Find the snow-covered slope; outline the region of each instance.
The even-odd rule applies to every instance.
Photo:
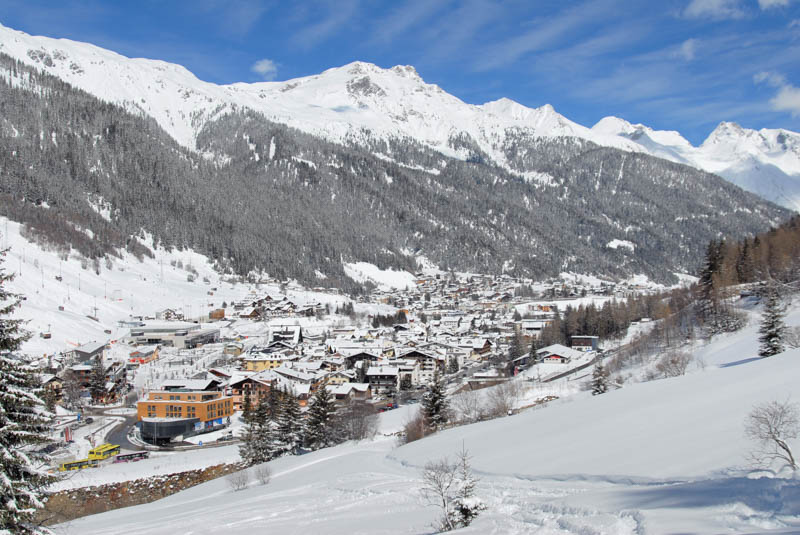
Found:
[[[521,128],[536,136],[572,136],[629,149],[635,146],[627,140],[596,133],[561,116],[549,104],[532,110],[505,98],[480,106],[469,105],[432,84],[425,83],[411,65],[384,69],[368,63],[356,62],[315,75],[282,82],[243,83],[221,86],[201,81],[183,67],[156,60],[131,59],[95,46],[63,39],[36,37],[0,26],[0,50],[26,63],[42,69],[98,97],[150,115],[181,144],[189,148],[195,148],[195,137],[206,121],[236,107],[251,108],[274,120],[335,141],[363,139],[365,129],[377,137],[404,136],[413,138],[448,155],[467,156],[450,145],[451,138],[466,133],[486,152],[502,163],[504,159],[499,151],[507,129]]]
[[[715,173],[746,190],[753,192],[769,200],[793,210],[800,211],[800,134],[782,129],[762,129],[758,131],[744,128],[732,122],[722,122],[699,147],[694,147],[676,131],[657,131],[640,124],[635,125],[615,117],[606,117],[591,128],[594,133],[625,138],[637,143],[639,151]]]
[[[91,262],[74,253],[65,257],[60,252],[41,247],[22,236],[20,224],[0,216],[0,247],[7,250],[0,268],[16,276],[8,285],[8,290],[25,296],[16,317],[26,320],[26,327],[34,336],[23,345],[23,352],[32,356],[51,355],[88,342],[115,339],[128,334],[128,329],[116,325],[132,316],[152,316],[163,309],[171,308],[193,319],[207,318],[209,311],[257,293],[280,294],[279,284],[265,284],[258,287],[225,279],[216,271],[207,257],[190,250],[177,251],[154,248],[154,258],[144,257],[140,260],[125,251],[119,251],[120,258],[110,257],[110,262],[99,262],[96,272]],[[290,289],[285,294],[298,303],[329,303],[333,309],[347,301],[345,297],[327,293]],[[190,270],[196,271],[196,281],[188,281]],[[45,339],[39,335],[50,332],[51,336]],[[390,307],[385,313],[393,313],[395,309]],[[376,273],[383,274],[373,266]]]
[[[222,86],[201,81],[183,67],[157,60],[131,59],[89,44],[29,35],[0,25],[0,51],[42,69],[102,99],[151,116],[181,144],[194,150],[197,135],[205,123],[233,109],[250,108],[270,118],[333,141],[360,141],[366,138],[408,137],[450,156],[465,158],[471,153],[463,142],[472,143],[501,165],[507,165],[504,149],[510,139],[567,136],[591,141],[604,146],[645,153],[717,173],[742,187],[795,210],[800,207],[800,134],[782,130],[748,131],[730,123],[722,123],[700,147],[694,147],[677,132],[658,131],[609,116],[590,129],[569,120],[547,105],[532,109],[505,98],[481,105],[470,105],[432,84],[425,83],[412,66],[395,66],[387,70],[368,63],[356,62],[315,75],[281,82],[243,83]]]
[[[748,328],[695,350],[704,363],[686,376],[637,384],[593,398],[587,392],[541,410],[524,411],[519,415],[452,429],[396,449],[390,440],[349,444],[297,457],[286,457],[270,463],[274,477],[267,487],[253,482],[246,491],[233,493],[224,480],[213,481],[152,504],[91,516],[60,527],[57,533],[110,534],[171,534],[177,522],[185,533],[245,533],[278,531],[282,533],[428,533],[436,511],[425,505],[418,492],[421,467],[429,461],[452,455],[464,445],[473,456],[473,467],[481,479],[477,493],[489,507],[465,533],[615,534],[718,533],[796,533],[800,526],[800,479],[751,470],[746,461],[750,445],[743,435],[743,421],[753,405],[765,401],[790,399],[800,378],[800,349],[766,359],[756,359],[758,322],[753,320]],[[786,320],[789,325],[800,323],[800,310],[796,307]]]

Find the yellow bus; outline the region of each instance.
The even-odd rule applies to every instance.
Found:
[[[79,470],[87,468],[93,468],[98,466],[98,460],[82,459],[76,461],[61,463],[58,470],[63,472],[68,471]]]
[[[88,456],[89,460],[103,460],[119,454],[121,449],[119,445],[115,445],[106,443],[94,448],[90,450]]]

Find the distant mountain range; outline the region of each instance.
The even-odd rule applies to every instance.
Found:
[[[751,130],[723,121],[698,148],[693,146],[676,131],[659,131],[614,117],[605,117],[590,129],[568,120],[548,105],[530,109],[506,98],[480,105],[467,104],[437,86],[425,83],[412,66],[396,66],[387,70],[368,63],[356,62],[312,76],[281,82],[241,83],[221,86],[199,80],[184,67],[156,60],[131,59],[89,44],[33,36],[0,26],[0,51],[54,75],[106,101],[150,116],[182,146],[196,151],[197,135],[209,121],[235,110],[250,109],[263,114],[266,118],[336,142],[358,142],[368,138],[408,137],[447,156],[465,159],[475,146],[497,164],[522,175],[527,172],[507,158],[508,147],[520,137],[573,137],[630,152],[640,152],[717,174],[741,187],[793,210],[800,210],[800,134],[785,130]]]
[[[309,285],[337,286],[357,292],[363,287],[346,273],[345,263],[368,262],[382,268],[415,269],[420,255],[446,270],[512,274],[540,278],[566,271],[615,277],[644,274],[657,281],[675,281],[674,272],[691,273],[700,265],[708,241],[723,236],[739,237],[763,231],[787,218],[790,212],[741,189],[717,176],[689,165],[689,156],[711,153],[737,135],[769,155],[767,132],[749,138],[728,125],[696,150],[674,133],[656,132],[608,118],[589,130],[568,120],[547,106],[532,110],[506,99],[479,106],[469,105],[420,79],[412,67],[381,68],[357,62],[296,81],[222,86],[199,81],[183,67],[157,61],[128,58],[90,45],[30,36],[0,26],[0,213],[25,224],[25,237],[64,252],[79,251],[98,272],[111,263],[99,261],[123,248],[139,256],[151,254],[141,241],[169,248],[190,248],[209,257],[219,270],[247,276],[259,272]],[[782,132],[772,141],[785,145],[788,162],[794,137]]]

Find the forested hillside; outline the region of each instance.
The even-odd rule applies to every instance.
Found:
[[[363,261],[412,270],[416,268],[415,253],[423,254],[445,269],[516,274],[539,277],[570,271],[622,277],[641,272],[657,280],[671,280],[673,271],[695,272],[707,242],[722,235],[747,235],[762,231],[788,217],[788,212],[739,189],[716,176],[648,156],[604,148],[574,138],[530,139],[521,136],[508,154],[514,173],[493,165],[468,137],[453,138],[450,145],[470,148],[472,155],[465,161],[445,157],[406,138],[387,141],[335,144],[268,120],[255,112],[239,109],[203,126],[195,152],[181,147],[152,120],[129,113],[0,54],[0,188],[2,213],[30,225],[29,233],[66,251],[73,247],[88,258],[100,258],[123,246],[146,255],[147,250],[131,238],[146,230],[162,246],[194,249],[218,261],[220,268],[241,274],[260,269],[277,278],[294,278],[309,285],[336,285],[355,292],[359,286],[344,275],[342,261]]]

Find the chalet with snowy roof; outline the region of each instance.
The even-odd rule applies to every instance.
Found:
[[[335,385],[347,383],[352,382],[356,380],[356,375],[355,371],[351,370],[339,370],[341,371],[330,372],[325,376],[324,381],[329,385]]]
[[[248,307],[241,310],[238,317],[245,319],[249,319],[255,321],[262,319],[262,314],[259,308],[252,307]]]
[[[543,329],[546,327],[549,321],[545,320],[523,319],[520,324],[520,333],[527,338],[539,338]]]
[[[268,338],[269,343],[278,342],[282,342],[291,346],[296,346],[303,342],[303,330],[301,326],[297,325],[276,325],[270,327]]]
[[[272,370],[276,373],[286,378],[298,383],[307,384],[320,383],[323,374],[312,373],[294,368],[287,365],[285,365]]]
[[[262,353],[255,350],[254,352],[248,353],[246,357],[242,359],[242,367],[247,371],[258,372],[277,368],[288,362],[296,360],[300,357],[296,354],[283,352],[266,352]]]
[[[57,376],[52,374],[39,374],[39,378],[43,388],[51,393],[53,399],[58,403],[62,402],[63,392],[63,380]]]
[[[463,319],[461,316],[446,316],[441,318],[441,326],[446,329],[451,329],[455,330],[460,327]]]
[[[573,360],[578,359],[584,356],[584,352],[575,350],[559,344],[555,344],[538,350],[536,353],[539,360],[544,363],[552,362],[561,363],[567,363]]]
[[[368,383],[344,383],[337,385],[328,385],[326,387],[338,403],[345,404],[351,401],[364,401],[369,400],[372,396],[372,386]]]
[[[155,315],[156,319],[160,320],[169,321],[182,321],[184,318],[184,314],[172,308],[167,308],[160,311],[157,311]]]
[[[374,393],[384,393],[392,391],[396,391],[399,387],[399,369],[394,366],[371,366],[367,369],[366,376],[368,381]]]
[[[592,351],[597,351],[599,346],[599,336],[582,336],[584,335],[576,336],[571,336],[571,347],[576,350],[585,352]]]
[[[419,363],[418,380],[421,384],[426,384],[432,381],[437,373],[442,374],[444,371],[444,367],[446,360],[446,355],[431,351],[424,351],[417,348],[413,348],[405,351],[400,351],[397,357],[406,360],[414,360]]]
[[[102,358],[105,356],[105,350],[107,346],[107,342],[99,342],[93,341],[76,347],[70,351],[72,359],[81,362],[92,360],[99,356]]]
[[[354,368],[356,363],[364,361],[371,363],[377,362],[380,358],[378,353],[367,351],[357,351],[353,353],[343,357],[346,369],[350,369]]]

